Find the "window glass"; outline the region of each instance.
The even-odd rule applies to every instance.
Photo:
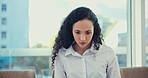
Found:
[[[40,1],[36,1],[35,5],[33,1],[30,1],[30,23],[31,21],[30,27],[32,31],[30,33],[31,41],[30,39],[31,44],[30,47],[33,47],[31,46],[36,45],[36,42],[41,42],[40,45],[40,46],[44,45],[45,46],[49,46],[47,47],[52,48],[53,43],[59,29],[63,20],[70,12],[70,11],[79,6],[86,6],[92,9],[97,16],[99,20],[100,25],[102,29],[102,31],[104,38],[105,42],[108,46],[112,47],[116,54],[117,54],[118,60],[120,67],[126,67],[128,63],[127,60],[132,60],[129,58],[127,58],[128,51],[127,50],[127,46],[130,44],[127,44],[128,39],[127,38],[127,18],[126,12],[127,8],[126,6],[127,4],[126,0],[108,0],[110,1],[104,0],[85,1],[82,1],[84,0],[78,2],[71,0],[57,0],[53,1],[43,1],[45,2]],[[41,2],[46,4],[42,5],[44,6],[38,6]],[[38,10],[35,8],[43,8],[45,9]],[[41,29],[45,31],[39,32],[37,31],[41,31]],[[51,5],[47,4],[49,3],[53,3]],[[36,36],[36,34],[40,35],[41,36]],[[42,19],[37,19],[40,18]],[[49,40],[44,40],[47,39]],[[54,10],[53,8],[54,6]],[[43,20],[44,18],[44,22]],[[46,35],[48,36],[45,36]],[[45,42],[46,41],[48,42]]]
[[[51,49],[53,45],[54,41],[55,38],[63,20],[73,9],[79,6],[86,6],[92,9],[97,16],[101,27],[103,36],[105,41],[105,44],[113,48],[113,49],[117,55],[120,67],[126,67],[128,63],[127,60],[132,60],[128,58],[127,57],[128,52],[126,47],[130,44],[127,44],[127,20],[126,12],[127,8],[126,6],[127,4],[126,0],[91,0],[87,1],[83,0],[79,0],[78,2],[74,0],[52,0],[54,1],[48,0],[29,0],[29,39],[29,44],[30,48],[9,49],[1,50],[0,48],[0,70],[7,69],[33,69],[35,70],[37,74],[37,78],[45,78],[50,77],[49,56],[51,53]],[[4,32],[0,34],[2,38],[6,38],[6,31],[4,34]],[[15,40],[15,38],[11,37],[10,36],[10,40],[13,39]],[[14,24],[12,23],[16,20],[12,20],[11,23]],[[7,6],[5,5],[1,5],[5,7]],[[39,8],[43,8],[44,9],[39,9]],[[19,22],[21,21],[16,21]]]
[[[148,0],[145,0],[145,45],[146,49],[145,47],[146,55],[146,66],[148,66],[148,10],[146,9],[148,6]]]
[[[1,55],[0,60],[0,70],[10,69],[9,68],[9,57],[2,57]],[[0,54],[1,54],[1,53],[0,52]]]

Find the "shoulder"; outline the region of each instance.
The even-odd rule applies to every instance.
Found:
[[[105,52],[109,52],[110,53],[111,52],[112,54],[113,50],[110,46],[105,45],[107,44],[102,44],[101,46],[100,44],[100,49],[98,49]]]
[[[59,48],[59,51],[57,55],[58,57],[62,57],[65,56],[66,50],[65,48],[61,48],[60,50]]]
[[[102,54],[108,57],[114,57],[116,55],[114,51],[111,47],[106,45],[107,44],[104,44],[100,45],[100,47],[98,53],[98,54]]]
[[[103,44],[101,48],[100,46],[100,50],[102,48],[103,51],[106,55],[106,57],[109,61],[115,59],[116,57],[117,59],[116,54],[112,48],[111,47],[104,44]]]
[[[65,55],[65,51],[62,47],[61,50],[60,48],[55,59],[55,63],[58,63],[62,65],[64,61]]]

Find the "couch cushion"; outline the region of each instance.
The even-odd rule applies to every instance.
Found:
[[[35,71],[31,70],[0,70],[0,78],[35,78]]]
[[[125,68],[120,68],[121,78],[148,78],[148,67],[127,67]]]

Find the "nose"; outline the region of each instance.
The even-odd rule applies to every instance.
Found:
[[[81,41],[85,41],[86,39],[85,35],[81,34],[80,39]]]

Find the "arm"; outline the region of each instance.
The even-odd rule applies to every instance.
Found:
[[[55,60],[54,73],[54,78],[66,78],[66,77],[63,66],[58,56],[56,60]]]
[[[121,78],[120,73],[119,64],[118,63],[116,54],[113,52],[113,51],[112,49],[110,53],[109,51],[109,55],[107,56],[109,56],[108,61],[107,74],[107,78]]]

